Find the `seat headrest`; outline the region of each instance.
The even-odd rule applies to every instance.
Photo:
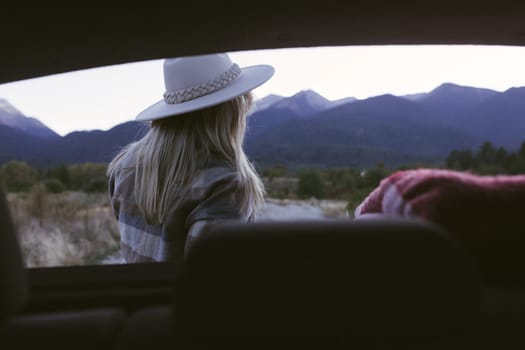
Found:
[[[17,312],[26,303],[27,291],[26,273],[20,249],[17,240],[15,229],[10,214],[4,193],[0,190],[0,287],[0,320],[5,319]]]
[[[442,169],[430,169],[420,168],[395,172],[383,180],[356,209],[356,217],[381,214],[386,216],[407,217],[417,217],[441,226],[457,239],[475,260],[483,277],[484,285],[492,287],[519,287],[525,283],[525,256],[522,248],[525,243],[525,227],[523,223],[523,199],[525,195],[525,175],[480,175],[466,172]]]
[[[464,321],[478,309],[480,292],[479,275],[471,262],[463,253],[459,245],[438,228],[417,222],[384,219],[380,220],[237,224],[231,223],[217,226],[201,236],[187,253],[184,269],[175,300],[176,311],[186,331],[212,335],[253,334],[339,334],[376,332],[385,332],[395,335],[435,332],[461,327]]]

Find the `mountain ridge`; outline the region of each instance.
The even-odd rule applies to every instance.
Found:
[[[245,139],[245,148],[249,157],[264,166],[286,161],[299,166],[317,164],[321,166],[339,164],[343,161],[363,166],[379,159],[384,153],[384,164],[397,164],[417,158],[433,160],[443,159],[452,148],[476,148],[484,141],[490,141],[499,146],[516,149],[525,137],[525,87],[510,88],[503,92],[448,83],[443,83],[428,93],[400,96],[385,94],[363,99],[347,98],[331,101],[312,90],[303,90],[289,97],[270,95],[255,101],[256,108],[248,118],[248,126]],[[105,130],[75,131],[63,136],[42,137],[26,131],[21,127],[0,124],[0,163],[12,159],[18,159],[44,166],[90,161],[107,162],[125,145],[140,138],[147,130],[146,124],[130,121]],[[0,110],[25,123],[29,119],[4,99],[6,107]]]
[[[36,118],[26,116],[5,99],[0,98],[0,125],[8,126],[12,128],[17,129],[38,137],[59,137],[59,135]]]

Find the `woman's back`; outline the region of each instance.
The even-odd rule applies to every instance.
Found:
[[[246,213],[241,212],[237,200],[239,178],[236,170],[226,165],[218,162],[200,170],[190,185],[177,206],[168,207],[165,222],[158,224],[148,224],[141,215],[136,202],[134,194],[135,173],[131,161],[128,169],[124,170],[120,176],[113,178],[110,184],[110,192],[112,209],[119,221],[119,228],[121,235],[121,251],[126,262],[174,261],[183,258],[185,248],[202,230],[205,224],[212,221],[215,223],[219,220],[231,220],[252,221],[255,217],[254,212]]]
[[[165,61],[165,76],[167,91],[164,99],[139,114],[137,120],[151,120],[149,132],[140,140],[127,146],[111,163],[108,170],[111,201],[114,213],[119,221],[122,254],[127,262],[170,261],[182,259],[185,251],[208,225],[226,220],[250,221],[254,219],[256,209],[264,203],[264,188],[252,165],[248,160],[242,148],[246,126],[246,117],[252,105],[250,89],[268,79],[274,72],[265,65],[260,69],[241,69],[230,61],[226,55],[208,55]],[[213,69],[206,67],[212,78],[209,82],[175,91],[169,91],[183,80],[193,79],[189,71],[196,70],[195,74],[202,80],[202,72],[198,70],[203,63],[210,64],[215,61],[220,69],[228,68],[213,79]]]

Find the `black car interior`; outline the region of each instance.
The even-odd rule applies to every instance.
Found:
[[[215,227],[188,252],[183,266],[169,263],[45,268],[25,269],[5,195],[0,194],[0,348],[5,349],[137,349],[160,347],[178,349],[208,348],[425,349],[521,349],[525,347],[525,260],[523,227],[501,223],[500,232],[470,232],[467,245],[439,227],[414,220],[397,220],[382,218],[343,221],[228,224]],[[308,46],[414,44],[460,44],[525,45],[525,4],[506,1],[488,3],[444,0],[438,3],[365,1],[307,3],[288,1],[209,3],[142,4],[137,9],[132,5],[60,9],[44,4],[28,8],[27,4],[5,6],[7,17],[0,22],[0,31],[5,34],[0,59],[0,83],[93,67],[174,56],[227,51]]]

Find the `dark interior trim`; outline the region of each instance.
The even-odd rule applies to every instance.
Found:
[[[200,54],[208,52],[312,46],[408,44],[460,44],[525,45],[525,3],[508,0],[486,2],[458,0],[444,0],[437,2],[402,0],[362,1],[358,0],[317,2],[268,0],[264,2],[251,4],[244,1],[231,1],[210,6],[192,2],[172,2],[169,7],[152,6],[141,3],[139,7],[127,3],[125,7],[110,8],[89,3],[90,7],[58,10],[45,4],[28,7],[24,2],[5,5],[5,15],[0,23],[0,31],[3,35],[0,59],[0,83],[93,67],[182,55]]]
[[[110,306],[118,306],[126,310],[131,311],[138,307],[170,304],[179,269],[176,265],[169,263],[149,264],[134,264],[38,268],[28,269],[28,276],[30,283],[29,302],[24,311],[29,313],[59,310],[77,309]]]

